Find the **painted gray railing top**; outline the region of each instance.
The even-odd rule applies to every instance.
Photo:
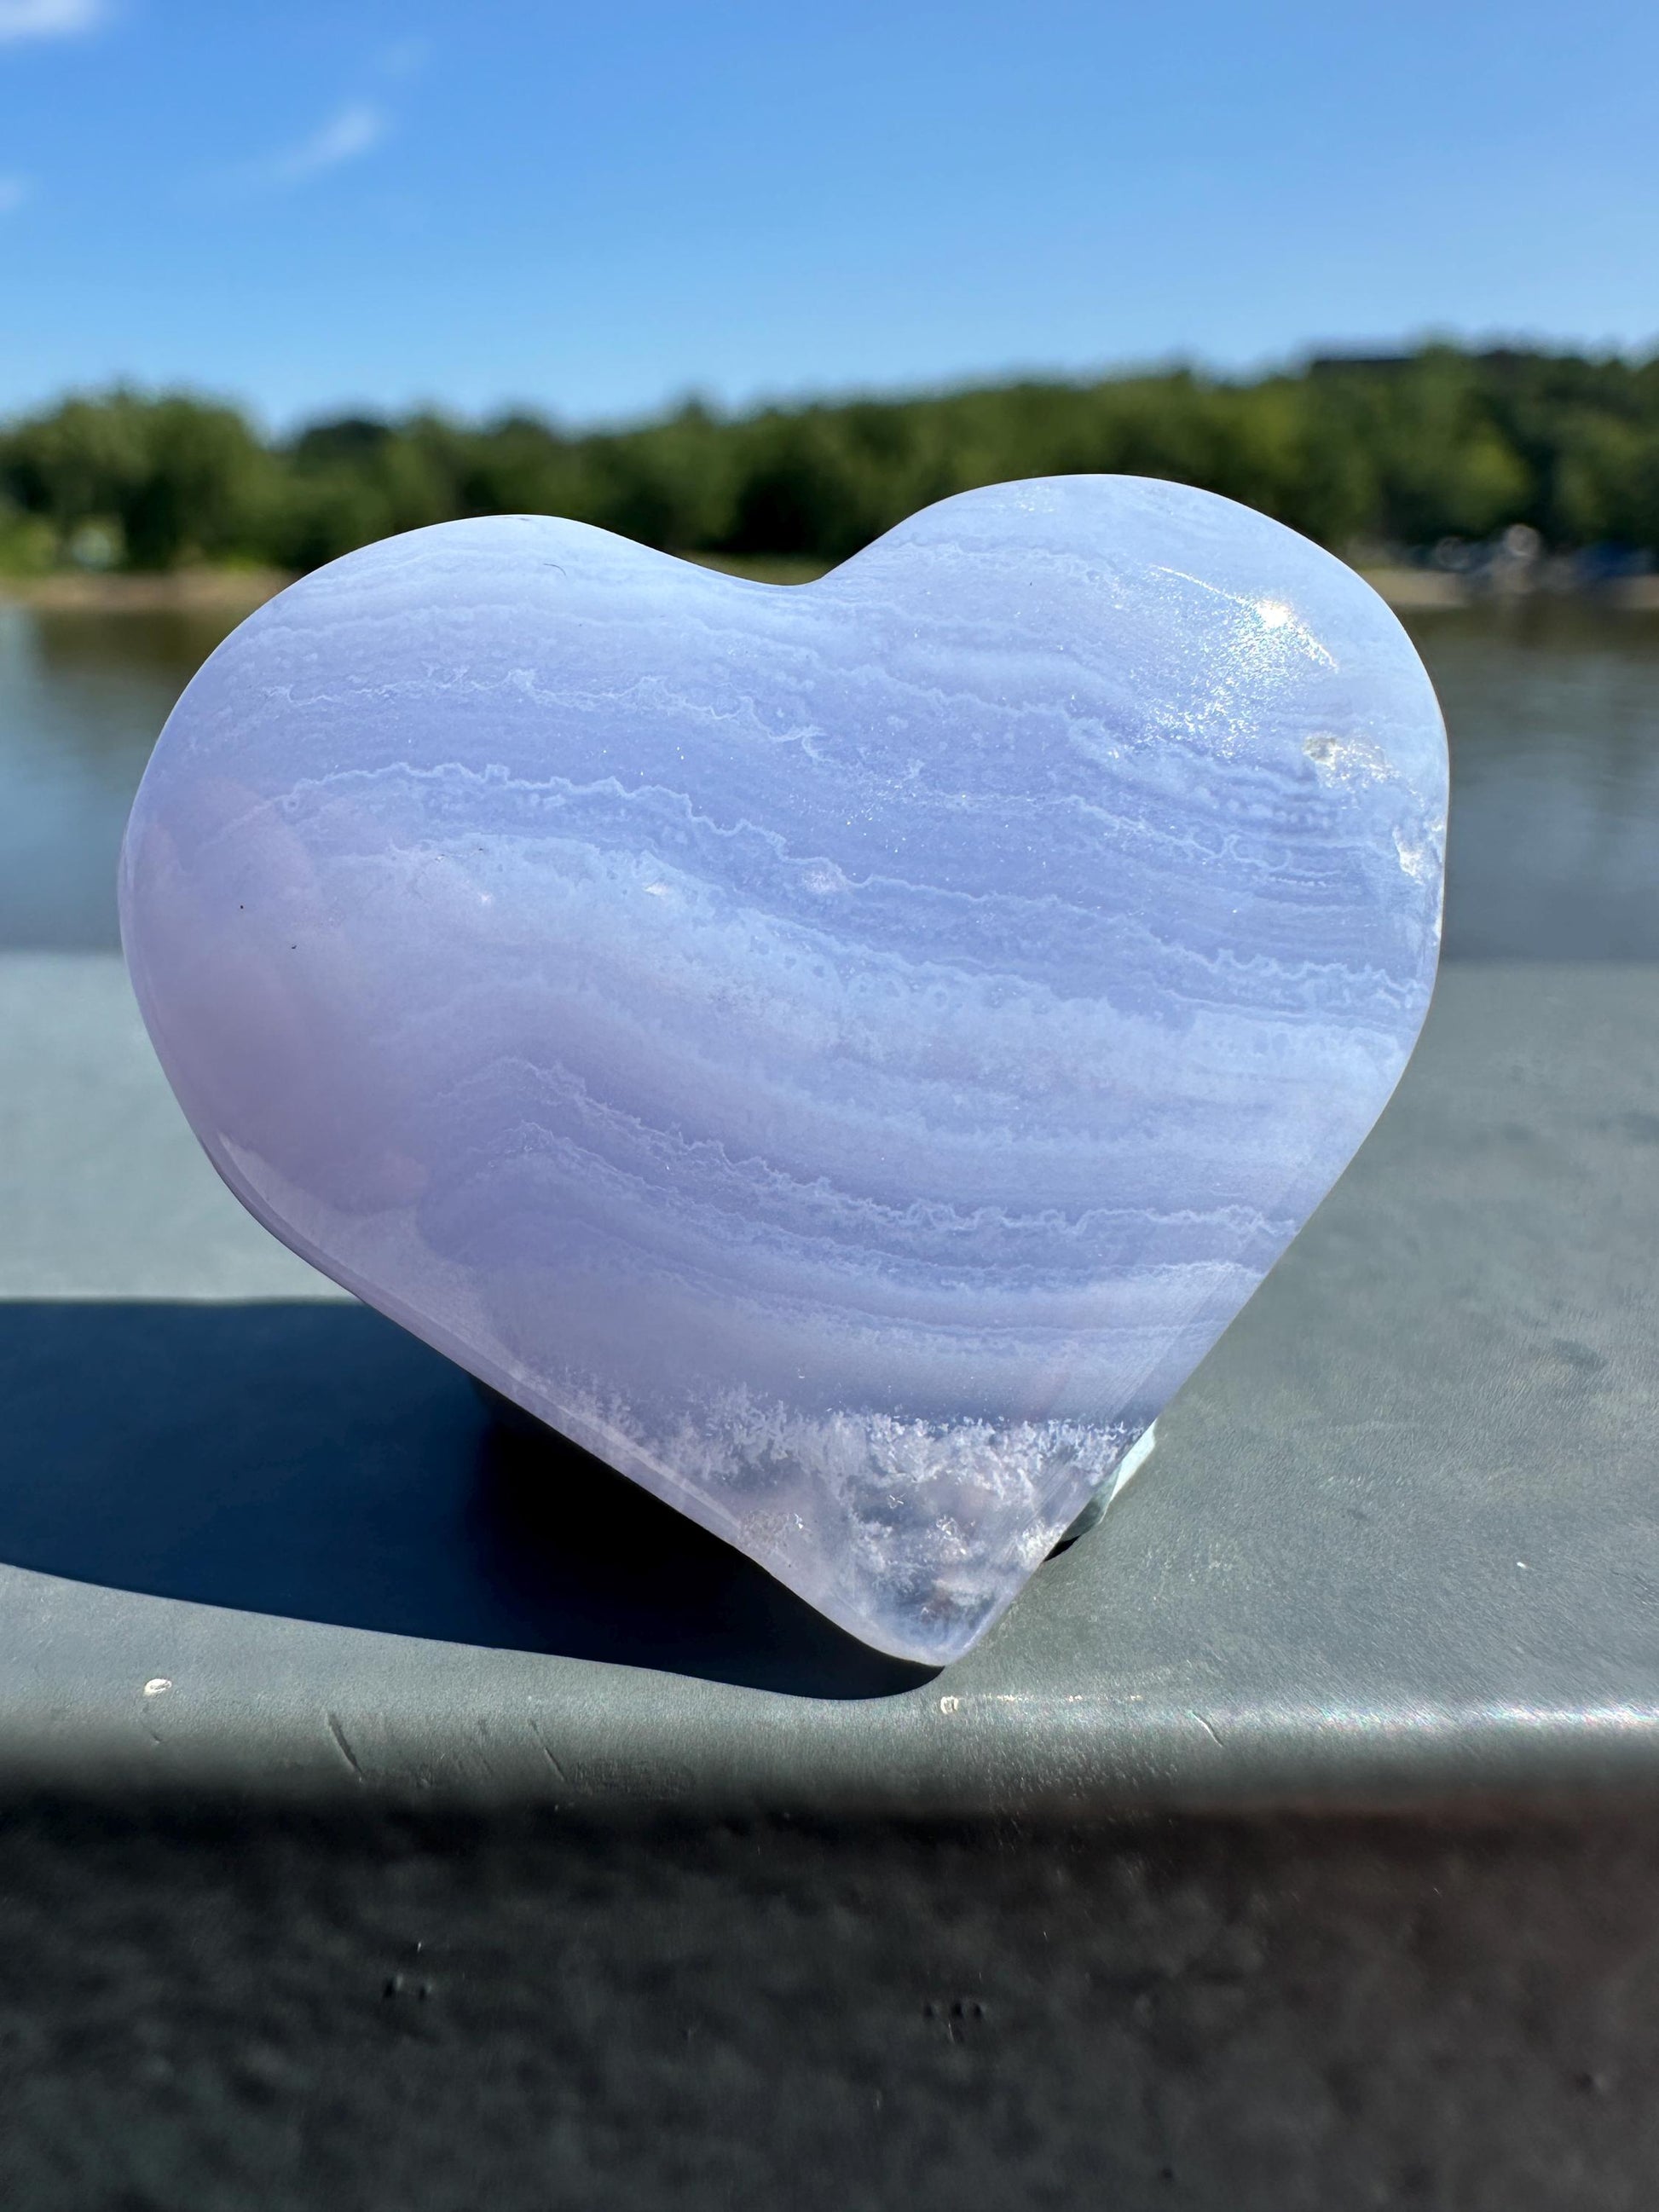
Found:
[[[492,1437],[465,1379],[270,1244],[212,1180],[153,1066],[112,958],[9,955],[0,971],[0,1783],[222,1787],[277,1795],[375,1790],[442,1799],[909,1810],[1392,1802],[1659,1781],[1659,969],[1453,965],[1399,1097],[1339,1189],[1160,1424],[1160,1450],[1097,1530],[1049,1565],[982,1647],[931,1679],[843,1644],[744,1562],[620,1485],[572,1526],[561,1513],[558,1460]]]

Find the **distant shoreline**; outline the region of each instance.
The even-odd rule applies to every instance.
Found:
[[[269,600],[295,579],[284,572],[269,569],[195,568],[164,574],[98,574],[60,571],[33,578],[0,578],[0,605],[9,601],[45,612],[99,614],[167,613],[206,618],[240,618]],[[1390,606],[1403,613],[1467,608],[1501,598],[1568,597],[1625,611],[1659,612],[1659,575],[1632,576],[1582,592],[1495,592],[1458,574],[1436,569],[1398,567],[1360,571]],[[823,572],[817,564],[787,556],[738,557],[695,554],[682,556],[727,574],[781,585],[804,582]]]
[[[30,578],[0,577],[0,601],[22,605],[41,611],[97,613],[167,613],[239,617],[266,602],[295,579],[282,571],[204,568],[160,574],[106,574],[62,571]]]
[[[1495,586],[1451,572],[1428,568],[1399,567],[1359,571],[1391,607],[1400,612],[1421,612],[1524,601],[1563,600],[1633,612],[1659,612],[1659,575],[1640,575],[1620,579],[1588,587],[1562,589],[1548,582],[1540,586],[1521,582]]]

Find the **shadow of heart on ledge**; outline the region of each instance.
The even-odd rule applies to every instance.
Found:
[[[891,1694],[930,1679],[930,1671],[868,1650],[817,1614],[745,1558],[572,1444],[495,1422],[464,1372],[378,1314],[348,1303],[168,1303],[0,1302],[0,1560],[75,1580],[296,1619],[659,1669],[737,1685],[842,1700]]]

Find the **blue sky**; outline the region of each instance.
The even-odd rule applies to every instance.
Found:
[[[348,406],[530,404],[574,422],[631,417],[695,389],[725,404],[814,391],[925,386],[1027,368],[1075,372],[1171,356],[1243,368],[1317,347],[1384,345],[1425,330],[1648,349],[1659,337],[1659,5],[1411,0],[1189,0],[1189,5],[908,0],[601,0],[601,5],[217,0],[0,0],[0,410],[118,377],[227,392],[278,425]]]

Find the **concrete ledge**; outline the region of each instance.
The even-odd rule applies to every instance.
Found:
[[[713,1540],[558,1453],[512,1456],[455,1370],[278,1253],[212,1179],[152,1067],[113,961],[46,955],[0,961],[0,1784],[605,1808],[1102,1814],[1178,1808],[1439,1806],[1659,1785],[1659,969],[1469,966],[1448,970],[1418,1060],[1352,1172],[1161,1423],[1158,1454],[1094,1532],[1052,1564],[977,1651],[932,1680],[870,1660]]]

